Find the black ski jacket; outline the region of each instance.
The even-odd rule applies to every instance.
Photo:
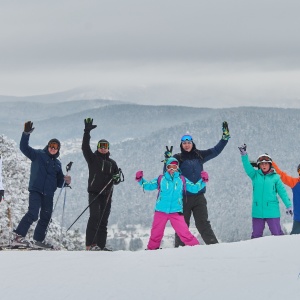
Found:
[[[98,152],[98,150],[92,152],[90,145],[90,134],[86,131],[83,136],[82,149],[84,157],[87,162],[89,170],[88,186],[87,191],[90,193],[99,193],[107,184],[111,180],[113,175],[119,173],[118,167],[116,163],[113,159],[109,158],[110,152],[104,155]],[[113,185],[113,184],[119,184],[112,181],[102,193],[102,195],[108,195]]]

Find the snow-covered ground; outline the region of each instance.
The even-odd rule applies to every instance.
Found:
[[[258,239],[232,243],[224,243],[207,246],[184,247],[178,249],[170,248],[154,251],[141,251],[133,252],[127,251],[105,252],[70,251],[0,251],[0,299],[60,300],[95,299],[126,299],[130,300],[139,299],[193,299],[218,300],[222,299],[265,300],[300,299],[300,236],[291,236],[287,235],[279,237],[269,236]]]

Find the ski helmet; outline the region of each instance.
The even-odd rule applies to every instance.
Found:
[[[272,158],[266,153],[265,153],[261,155],[257,158],[257,164],[259,168],[259,164],[263,162],[266,162],[271,164],[272,166]]]
[[[107,140],[103,139],[99,140],[99,141],[97,145],[97,149],[102,148],[101,144],[102,146],[103,144],[103,148],[108,149],[109,149],[109,142]]]

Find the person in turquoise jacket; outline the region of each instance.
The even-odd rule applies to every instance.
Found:
[[[172,157],[166,161],[166,170],[164,174],[150,181],[145,180],[143,177],[143,171],[136,172],[136,177],[135,179],[144,190],[148,191],[159,190],[155,208],[154,218],[152,226],[151,233],[147,248],[149,250],[154,250],[159,249],[161,241],[163,237],[165,227],[168,220],[185,245],[192,246],[199,245],[199,241],[197,239],[189,230],[183,216],[183,194],[185,190],[193,193],[197,193],[206,186],[206,182],[208,181],[208,172],[202,171],[200,180],[194,184],[186,178],[181,175],[179,167],[178,160]]]
[[[280,213],[279,202],[277,196],[278,193],[287,209],[291,210],[292,205],[282,181],[272,166],[272,158],[266,153],[259,156],[257,160],[257,165],[258,169],[254,168],[250,162],[246,150],[246,143],[239,148],[244,169],[247,175],[251,178],[253,187],[252,208],[252,233],[251,238],[258,238],[263,236],[263,232],[265,227],[265,223],[267,223],[272,235],[283,235],[280,223]]]

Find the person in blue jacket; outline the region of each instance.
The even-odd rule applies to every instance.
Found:
[[[53,248],[53,246],[45,242],[44,241],[48,225],[51,219],[53,207],[53,198],[57,187],[61,188],[65,182],[66,186],[71,183],[71,177],[63,174],[60,161],[57,158],[59,157],[60,143],[58,139],[51,139],[44,149],[34,149],[29,146],[29,138],[34,129],[31,120],[25,123],[20,143],[20,149],[23,154],[31,160],[31,170],[28,191],[29,189],[29,205],[27,213],[23,217],[14,232],[14,238],[12,241],[12,246],[18,247],[22,247],[34,246],[44,248]],[[31,242],[25,239],[27,233],[33,222],[38,221],[34,232],[33,241]]]
[[[166,163],[166,170],[163,175],[156,178],[150,181],[145,180],[143,177],[143,171],[137,171],[135,179],[144,190],[150,191],[158,189],[159,191],[158,197],[156,203],[153,223],[152,225],[151,234],[147,248],[149,250],[155,250],[159,248],[164,232],[166,224],[169,220],[176,233],[177,233],[187,246],[199,245],[197,238],[190,232],[182,214],[183,210],[183,199],[183,195],[187,190],[191,193],[195,193],[204,188],[208,179],[208,174],[203,171],[201,175],[204,179],[200,178],[196,183],[194,183],[185,178],[181,175],[177,159],[170,157]]]
[[[181,153],[175,154],[173,157],[179,161],[179,166],[183,175],[191,181],[191,182],[196,183],[200,178],[201,171],[203,171],[203,164],[218,156],[223,150],[227,144],[230,137],[228,124],[225,120],[222,125],[222,129],[223,133],[221,138],[217,145],[212,148],[205,150],[201,150],[197,149],[192,136],[188,134],[182,136],[180,145]],[[194,215],[195,225],[202,238],[206,244],[216,244],[218,241],[212,229],[208,216],[207,201],[205,197],[206,188],[205,187],[195,194],[187,192],[187,201],[184,202],[183,207],[183,212],[185,220],[188,226],[190,225],[190,219],[192,214]],[[184,246],[184,242],[175,233],[175,247]],[[169,151],[165,151],[165,158],[172,155]]]

